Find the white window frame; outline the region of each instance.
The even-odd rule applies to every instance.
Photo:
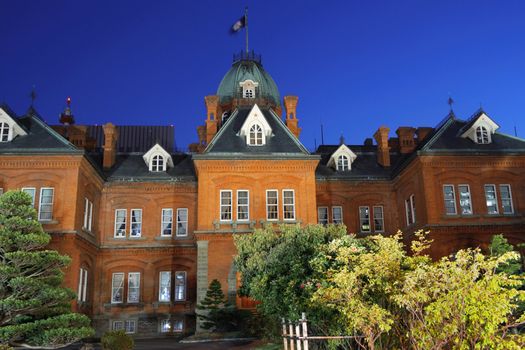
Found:
[[[128,275],[128,280],[127,287],[128,285],[127,294],[127,303],[135,304],[140,302],[140,297],[141,273],[139,272],[129,272]],[[131,286],[132,276],[138,276],[137,282],[137,286],[132,289],[137,289],[137,300],[130,300],[131,291],[130,293],[130,291],[132,288]]]
[[[133,238],[141,237],[142,233],[143,212],[142,209],[136,208],[130,210],[130,223],[129,228],[130,226],[129,236]],[[140,219],[138,222],[135,217],[136,222],[133,222],[134,218],[134,212],[140,213]],[[138,226],[138,230],[136,229]],[[134,233],[134,229],[136,230]]]
[[[416,222],[415,205],[415,195],[411,194],[408,199],[405,200],[405,207],[406,221],[408,227]]]
[[[24,187],[20,190],[30,195],[32,198],[32,206],[34,206],[35,205],[36,189],[35,187]],[[32,194],[30,193],[28,192],[32,192]]]
[[[149,166],[151,172],[161,172],[166,171],[166,165],[167,162],[165,158],[162,154],[158,153],[156,153],[151,157],[150,168]]]
[[[187,208],[177,208],[177,215],[176,232],[176,236],[179,237],[184,237],[188,235],[188,218],[189,212]],[[178,213],[182,213],[185,212],[185,220],[180,220],[181,215]],[[184,232],[181,232],[180,226],[181,224],[183,228],[184,226]]]
[[[9,123],[0,120],[0,143],[3,142],[8,142],[11,140],[12,128]]]
[[[219,215],[221,223],[222,222],[231,222],[233,218],[233,191],[231,190],[220,190],[220,200],[219,202],[220,206],[220,211]],[[228,204],[223,204],[223,194],[224,194],[229,192],[230,196],[230,203]],[[229,207],[229,214],[229,218],[223,218],[223,208],[227,210]],[[226,215],[228,212],[226,211],[225,212]]]
[[[112,331],[125,330],[124,325],[124,320],[113,320],[111,323],[111,329]]]
[[[456,215],[458,214],[457,207],[456,195],[455,190],[455,186],[451,184],[443,184],[443,196],[445,212],[445,215]],[[454,205],[454,212],[448,213],[447,210],[447,201],[452,201]],[[451,199],[447,199],[445,189],[447,187],[453,188],[452,189],[452,197]]]
[[[370,207],[368,206],[359,206],[359,228],[360,232],[372,232],[371,222],[371,218]],[[366,210],[368,213],[368,217],[365,217],[361,215],[362,213],[362,209],[366,209]],[[368,222],[368,229],[363,229],[365,221],[366,222]]]
[[[160,235],[164,237],[171,237],[173,232],[173,209],[171,208],[163,208],[161,211],[161,230]],[[164,232],[168,231],[168,226],[169,228],[169,233],[167,234]],[[169,220],[166,221],[165,218],[166,218],[169,217]],[[168,215],[164,213],[169,213],[169,215]]]
[[[317,208],[318,220],[318,224],[323,225],[325,226],[329,224],[329,218],[328,207],[326,206],[321,206]],[[324,214],[325,220],[322,220],[323,213],[324,211]]]
[[[265,136],[263,127],[258,123],[255,123],[250,126],[248,134],[248,145],[253,146],[263,146],[265,143]]]
[[[250,219],[250,197],[249,190],[245,190],[241,189],[242,190],[237,190],[237,194],[236,192],[237,198],[237,221],[244,222],[249,221]],[[242,193],[246,193],[246,203],[241,204],[240,201],[241,197],[239,194]],[[240,208],[245,208],[246,210],[246,218],[240,218]]]
[[[343,224],[343,210],[342,206],[332,206],[331,211],[332,209],[332,223],[335,224]],[[339,210],[340,212],[340,219],[337,219],[336,216],[336,210]]]
[[[52,187],[42,187],[40,190],[39,206],[38,215],[39,221],[46,222],[52,221],[53,220],[54,192],[54,188]],[[51,202],[49,203],[43,203],[43,196],[45,190],[51,190],[51,196],[47,196],[47,197],[51,197]],[[51,216],[52,217],[44,219],[42,218],[42,214],[47,213],[49,212]],[[48,206],[50,209],[46,211],[43,211],[43,206]]]
[[[111,292],[111,303],[114,304],[118,304],[123,303],[124,299],[124,292],[125,274],[122,272],[115,272],[117,273],[112,273]],[[120,286],[115,287],[115,277],[120,275],[122,278]],[[115,292],[117,291],[120,290],[120,301],[115,298],[116,293]]]
[[[487,214],[492,215],[497,215],[499,214],[498,197],[497,188],[496,184],[484,184],[484,190],[486,206],[487,210]],[[491,186],[494,194],[494,198],[492,200],[494,200],[495,204],[495,212],[489,212],[489,207],[487,204],[487,202],[492,199],[487,197],[487,187]]]
[[[186,299],[187,285],[187,272],[185,271],[177,271],[175,272],[174,285],[174,300],[177,301],[185,301]],[[180,285],[176,283],[178,282],[177,277],[179,274],[184,276],[182,287],[182,298],[179,297],[179,291]]]
[[[127,209],[115,209],[115,214],[114,233],[114,238],[125,238],[126,236],[127,222]],[[123,211],[124,215],[124,219],[123,223],[124,225],[123,229],[118,230],[118,223],[119,225],[118,217],[118,213]]]
[[[293,189],[283,189],[282,191],[282,195],[283,215],[283,220],[286,221],[295,221],[296,219],[295,197],[295,190]],[[291,192],[292,194],[292,202],[291,204],[287,204],[285,203],[286,199],[285,193],[287,192]],[[293,210],[292,211],[292,217],[287,218],[286,215],[287,211],[286,210],[286,206],[291,206]]]
[[[137,327],[137,321],[135,320],[125,320],[124,323],[124,329],[126,334],[132,334],[136,333]],[[133,324],[133,327],[130,326]]]
[[[169,333],[172,331],[171,326],[171,320],[169,319],[165,319],[160,321],[160,333]]]
[[[171,275],[171,271],[160,271],[159,274],[159,290],[158,301],[161,302],[170,302],[171,300],[171,281],[172,277]],[[165,296],[163,297],[162,289],[163,291],[162,278],[163,274],[168,277],[167,284],[167,299]]]
[[[77,297],[77,301],[80,302],[86,302],[87,298],[87,288],[88,274],[88,270],[84,268],[81,267],[80,270],[79,280]]]
[[[270,190],[266,190],[266,220],[269,221],[278,221],[279,219],[279,191],[276,189],[268,189]],[[275,193],[275,203],[270,204],[269,202],[269,198],[268,194],[271,193]],[[276,218],[270,218],[270,212],[274,213],[276,214]],[[270,211],[270,207],[275,209],[275,213],[274,211]]]
[[[514,214],[514,209],[512,195],[511,185],[509,184],[501,184],[499,185],[499,189],[501,205],[502,210],[501,211],[503,215],[510,215]],[[511,211],[506,213],[504,208],[503,201],[504,199],[502,195],[503,193],[504,192],[500,189],[504,186],[506,186],[508,187],[508,191],[509,197],[505,199],[508,200],[510,204],[510,207]]]
[[[476,143],[481,144],[487,144],[491,143],[491,139],[489,130],[486,126],[480,125],[475,129],[475,133]]]
[[[374,225],[374,232],[385,232],[384,219],[384,207],[382,206],[373,206],[373,215],[372,217]],[[378,229],[376,224],[376,220],[380,221],[381,223],[381,229]],[[377,213],[380,212],[381,214],[382,215],[378,216],[375,214]]]
[[[473,215],[472,196],[471,198],[470,187],[468,184],[458,184],[458,190],[459,204],[459,208],[461,208],[461,215],[470,216],[468,215]],[[468,196],[468,198],[463,199],[462,197],[461,199],[461,187],[466,187]],[[468,201],[468,208],[470,212],[465,212],[464,208],[462,204],[462,200],[464,200]]]
[[[93,202],[91,202],[86,196],[85,201],[84,216],[83,225],[83,229],[87,230],[89,232],[93,231],[92,230],[93,207]]]
[[[344,154],[340,154],[337,158],[336,165],[336,170],[339,171],[346,171],[350,170],[350,157]]]

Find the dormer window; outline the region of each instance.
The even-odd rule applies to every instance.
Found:
[[[259,84],[259,83],[249,79],[239,83],[242,93],[242,97],[245,98],[255,98],[256,96],[256,90]]]
[[[174,166],[174,164],[171,155],[166,151],[158,144],[155,144],[143,157],[144,161],[148,167],[149,171],[154,172],[161,172],[165,171],[169,168]]]
[[[255,124],[250,127],[249,137],[248,144],[251,145],[263,145],[263,134],[261,126],[259,124]]]
[[[27,135],[26,131],[18,124],[15,118],[10,115],[7,111],[0,107],[0,143],[6,142],[10,142],[18,136],[23,136]]]
[[[9,134],[10,128],[8,124],[4,122],[0,122],[0,142],[7,142],[9,139]]]
[[[152,158],[150,171],[157,172],[165,171],[166,170],[165,168],[166,162],[164,161],[164,157],[161,155],[156,155]]]
[[[490,142],[489,132],[488,132],[487,128],[483,126],[480,126],[476,128],[476,142],[479,144],[489,144]]]
[[[350,165],[348,156],[341,154],[340,156],[339,154],[337,161],[336,170],[341,171],[346,171],[350,170],[349,163]]]
[[[242,97],[247,98],[254,98],[254,91],[251,89],[245,89],[243,92],[244,96]]]

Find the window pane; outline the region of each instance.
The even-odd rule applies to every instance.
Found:
[[[124,277],[124,273],[113,273],[112,278],[112,298],[111,302],[114,303],[121,303],[123,300],[123,289]]]
[[[249,220],[249,192],[244,190],[240,190],[238,191],[237,192],[237,220],[244,221]]]
[[[268,190],[266,193],[267,199],[266,197],[267,209],[267,220],[278,220],[278,192],[275,190]]]
[[[142,218],[142,209],[132,209],[131,212],[131,229],[130,236],[134,237],[138,237],[141,236]]]
[[[460,185],[458,187],[459,195],[459,199],[461,211],[462,216],[463,215],[471,215],[472,213],[472,209],[470,193],[468,185]]]
[[[185,300],[186,282],[186,273],[184,272],[176,272],[175,277],[175,300],[179,301],[184,300]]]
[[[452,185],[444,185],[443,189],[444,193],[445,214],[449,215],[453,215],[457,214],[456,207],[454,188]]]
[[[360,228],[362,232],[369,232],[370,230],[370,224],[369,207],[367,206],[360,206],[359,208]]]
[[[220,220],[224,221],[228,221],[232,220],[232,192],[230,191],[221,191],[220,194],[220,216]]]
[[[159,282],[159,301],[165,302],[169,302],[171,299],[171,294],[170,296],[171,288],[171,271],[162,271],[161,273],[160,271]]]
[[[136,331],[136,321],[134,320],[126,320],[125,323],[125,332],[128,333],[135,333]]]
[[[384,230],[384,226],[383,207],[381,206],[375,206],[373,207],[374,213],[373,211],[374,217],[374,230],[377,232],[383,232]]]
[[[318,207],[318,223],[322,225],[327,225],[328,223],[328,208],[326,207]]]
[[[172,209],[162,209],[161,228],[161,235],[164,236],[171,236],[172,232],[173,211]]]
[[[54,188],[42,188],[40,193],[39,214],[39,220],[44,221],[48,221],[52,220],[53,204]]]
[[[283,214],[284,220],[294,220],[295,218],[295,208],[294,191],[292,190],[283,190]]]
[[[128,274],[128,296],[127,301],[131,303],[134,303],[139,302],[140,294],[140,273],[133,272]]]
[[[176,332],[182,332],[184,327],[184,325],[183,320],[174,320],[173,323],[173,331]]]
[[[161,333],[166,333],[171,331],[171,325],[170,320],[162,320],[161,322],[160,329]]]
[[[488,214],[496,214],[498,213],[498,209],[495,185],[484,185],[486,201],[487,210]]]
[[[341,224],[343,223],[342,216],[342,207],[338,206],[334,206],[336,207],[332,207],[332,223],[335,224]]]
[[[124,209],[117,209],[115,212],[115,237],[125,237],[126,227],[126,210]]]
[[[35,202],[36,190],[35,188],[22,188],[22,191],[26,193],[31,196],[32,200],[32,204],[34,207]]]
[[[178,209],[177,210],[177,227],[176,232],[177,236],[186,236],[188,232],[187,233],[188,217],[188,209],[186,208],[180,208]]]
[[[116,331],[119,330],[123,330],[124,328],[124,322],[122,321],[113,321],[112,326],[112,330]]]
[[[512,200],[511,189],[510,185],[500,185],[500,189],[501,203],[503,214],[512,214],[513,212],[513,207]]]

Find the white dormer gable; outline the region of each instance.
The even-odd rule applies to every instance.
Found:
[[[488,144],[492,142],[492,136],[500,126],[494,122],[490,117],[483,112],[478,116],[476,120],[461,136],[461,137],[470,139],[475,142],[479,144]]]
[[[341,144],[339,148],[332,154],[327,164],[327,166],[331,167],[338,171],[347,171],[351,170],[351,165],[358,156],[344,144]]]
[[[0,108],[0,142],[7,142],[12,141],[15,137],[27,135],[27,134],[17,123],[4,109]]]
[[[143,158],[146,164],[148,165],[149,171],[155,172],[166,171],[168,167],[174,167],[173,161],[170,154],[165,150],[159,144],[155,144],[149,151],[144,154]]]
[[[238,83],[242,90],[242,97],[245,98],[256,98],[255,93],[256,89],[259,85],[259,83],[248,79],[246,80]]]
[[[272,130],[270,126],[259,107],[255,103],[240,130],[239,135],[246,138],[246,144],[252,146],[260,146],[265,145],[267,140],[272,134]]]

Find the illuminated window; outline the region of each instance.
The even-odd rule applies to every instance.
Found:
[[[470,215],[473,213],[472,210],[472,206],[471,199],[470,190],[468,185],[458,185],[459,199],[460,206],[462,215]]]
[[[159,277],[159,301],[162,302],[169,302],[171,299],[171,271],[161,271]]]
[[[127,299],[128,303],[138,303],[140,298],[140,273],[138,272],[130,272],[128,275],[128,292]]]
[[[186,272],[182,271],[177,271],[175,274],[175,300],[178,301],[182,301],[186,299]]]
[[[489,184],[484,186],[486,201],[487,210],[488,214],[498,214],[499,212],[497,200],[496,186],[492,184]]]

